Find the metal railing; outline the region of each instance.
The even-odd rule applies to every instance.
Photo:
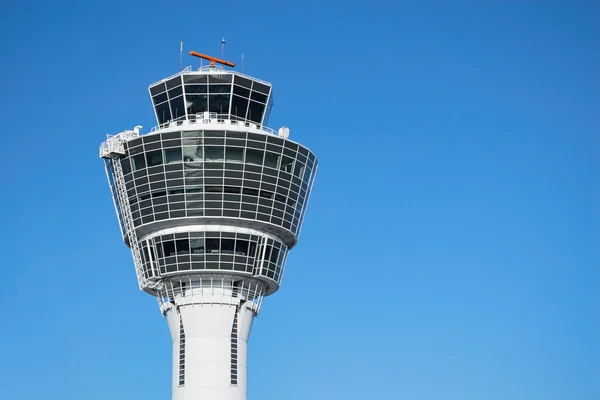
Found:
[[[150,133],[155,132],[163,129],[172,128],[183,126],[209,124],[221,124],[225,126],[240,126],[252,129],[260,130],[273,135],[278,136],[278,132],[273,129],[255,122],[228,114],[220,114],[212,112],[203,112],[177,118],[151,128]]]

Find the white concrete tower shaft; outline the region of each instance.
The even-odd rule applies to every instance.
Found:
[[[247,352],[248,340],[253,320],[256,314],[253,306],[240,299],[231,298],[231,303],[211,304],[201,303],[206,299],[189,299],[183,299],[180,305],[170,305],[164,308],[173,343],[173,400],[209,399],[220,400],[245,400],[247,396]],[[193,304],[185,303],[194,300],[199,303]]]

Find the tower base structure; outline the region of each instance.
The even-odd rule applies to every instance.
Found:
[[[189,285],[172,298],[161,307],[168,323],[173,345],[173,380],[172,400],[208,399],[213,400],[245,400],[247,396],[247,343],[254,318],[257,314],[259,303],[248,298],[251,291],[236,288],[236,282],[218,278],[214,279],[211,283],[189,280]],[[251,285],[260,287],[260,282],[245,282],[246,289]],[[181,281],[177,285],[181,287]]]

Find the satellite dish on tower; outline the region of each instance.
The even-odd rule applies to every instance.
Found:
[[[288,127],[286,126],[282,127],[278,130],[278,136],[284,138],[284,139],[288,139],[289,137],[289,133],[290,131]]]

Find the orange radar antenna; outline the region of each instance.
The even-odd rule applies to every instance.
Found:
[[[198,53],[194,51],[190,51],[189,54],[193,56],[197,57],[210,61],[210,66],[213,67],[215,66],[215,63],[217,63],[231,67],[235,67],[234,63],[230,62],[210,56],[204,54]]]

